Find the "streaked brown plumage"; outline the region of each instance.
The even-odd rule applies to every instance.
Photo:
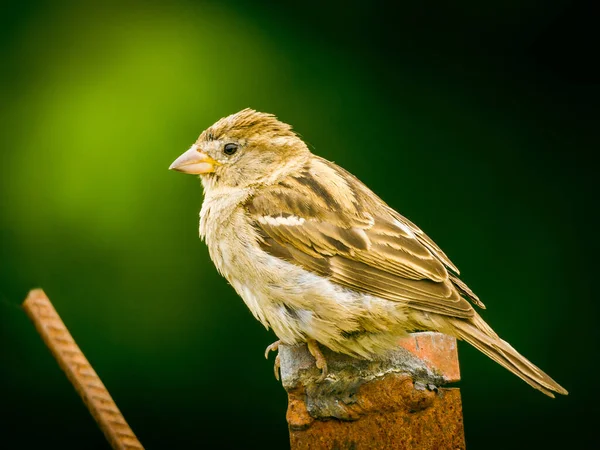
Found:
[[[200,232],[218,269],[230,282],[258,320],[274,330],[280,341],[289,344],[306,342],[326,376],[326,363],[319,352],[317,343],[336,351],[363,358],[370,358],[396,345],[398,337],[415,330],[439,331],[466,341],[546,395],[568,392],[505,342],[487,325],[470,304],[484,308],[483,302],[458,278],[459,271],[437,245],[416,226],[387,205],[355,177],[335,164],[312,154],[290,126],[279,121],[272,115],[246,109],[219,121],[202,133],[192,148],[175,161],[171,168],[187,173],[200,174],[206,195],[201,212]]]

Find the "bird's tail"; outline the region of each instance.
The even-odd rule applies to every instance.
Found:
[[[452,319],[451,324],[455,336],[467,342],[526,382],[531,386],[549,396],[554,397],[554,393],[566,395],[567,391],[544,372],[520,354],[509,344],[500,338],[479,315],[475,314],[471,320],[457,319]]]

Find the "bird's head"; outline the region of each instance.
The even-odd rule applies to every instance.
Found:
[[[247,187],[255,185],[268,185],[276,182],[290,172],[302,166],[310,156],[310,152],[305,144],[291,128],[291,126],[280,121],[274,115],[258,112],[248,108],[237,113],[221,119],[204,131],[190,148],[173,162],[170,168],[184,173],[200,175],[204,186],[207,190],[220,187]]]

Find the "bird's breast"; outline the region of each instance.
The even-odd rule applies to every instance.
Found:
[[[388,330],[406,321],[404,308],[399,304],[359,293],[341,286],[326,278],[263,251],[258,244],[258,235],[242,208],[230,210],[225,218],[218,221],[212,217],[213,210],[203,208],[203,236],[207,244],[211,258],[219,272],[228,280],[256,318],[267,328],[271,328],[284,343],[291,344],[302,342],[309,338],[315,339],[332,349],[351,354],[367,354],[367,344],[352,344],[347,338],[348,334],[361,333],[366,329],[377,330],[381,327]],[[370,338],[364,341],[370,346],[377,345],[377,341]]]

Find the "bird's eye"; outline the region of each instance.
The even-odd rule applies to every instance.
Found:
[[[226,155],[230,156],[236,153],[238,149],[238,145],[234,143],[229,143],[225,145],[223,150]]]

